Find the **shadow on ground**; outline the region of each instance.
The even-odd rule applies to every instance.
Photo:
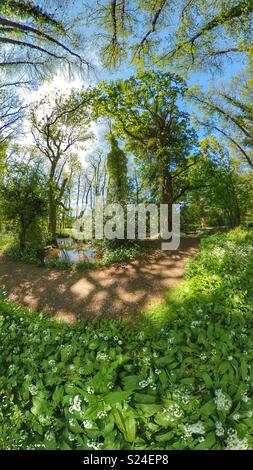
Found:
[[[138,259],[125,264],[116,265],[106,268],[78,272],[64,271],[29,265],[15,261],[0,253],[0,286],[4,286],[4,290],[12,301],[25,305],[34,310],[39,310],[69,322],[74,321],[79,318],[104,316],[102,317],[114,317],[118,315],[132,315],[155,302],[161,300],[167,290],[171,288],[183,277],[185,264],[188,258],[196,252],[198,243],[196,239],[188,237],[182,240],[178,251],[163,251],[157,250]]]

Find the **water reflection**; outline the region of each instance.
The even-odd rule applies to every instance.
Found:
[[[95,262],[95,252],[93,248],[81,242],[77,242],[70,237],[68,238],[58,238],[57,240],[58,248],[52,248],[47,254],[45,261],[54,259],[63,260],[73,264],[84,262]]]

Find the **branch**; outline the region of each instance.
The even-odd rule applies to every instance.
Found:
[[[206,105],[210,108],[215,110],[219,113],[226,117],[228,119],[232,121],[248,138],[251,138],[251,134],[240,124],[236,118],[227,112],[225,111],[217,105],[211,102],[208,102],[202,99],[197,96],[192,95],[193,99],[194,98],[201,103]]]
[[[60,47],[66,51],[71,55],[75,56],[82,60],[81,56],[71,50],[66,46],[62,43],[46,33],[35,28],[27,25],[12,21],[6,19],[2,17],[0,17],[0,25],[8,26],[15,29],[26,32],[30,32],[34,33],[39,36],[44,38]]]
[[[172,179],[173,179],[179,176],[189,169],[190,168],[198,163],[197,159],[196,161],[193,162],[185,166],[184,169],[183,169],[179,172],[172,175]],[[199,154],[198,156],[200,156]]]
[[[173,57],[176,53],[184,47],[190,44],[193,46],[196,40],[202,36],[207,32],[211,31],[217,27],[222,25],[233,19],[241,17],[245,12],[250,13],[253,11],[253,4],[252,0],[244,0],[237,5],[228,10],[222,12],[211,20],[205,25],[193,36],[191,38],[184,41],[172,50],[162,56],[159,60],[160,61],[165,58],[169,56]]]
[[[200,122],[200,124],[205,125],[203,126],[211,128],[222,134],[236,146],[244,156],[246,159],[251,168],[253,169],[253,161],[247,153],[236,140],[229,135],[223,130],[214,125],[209,125],[208,123]]]
[[[113,33],[112,42],[113,44],[117,44],[118,43],[117,38],[117,27],[116,12],[116,8],[117,4],[116,0],[111,0],[111,15],[113,27]]]
[[[6,5],[13,15],[17,10],[21,13],[33,18],[37,21],[42,20],[46,23],[50,24],[56,28],[60,29],[64,31],[63,25],[56,20],[50,15],[45,12],[38,6],[34,5],[34,3],[28,0],[23,1],[11,0],[1,0],[1,6]]]
[[[0,67],[13,66],[15,67],[19,65],[31,65],[35,66],[38,65],[45,66],[45,62],[38,62],[40,61],[35,62],[27,60],[19,60],[15,61],[8,61],[0,62]]]
[[[165,7],[167,0],[162,0],[160,6],[155,13],[151,23],[151,26],[149,30],[145,35],[141,41],[138,49],[140,50],[143,46],[147,40],[150,35],[155,32],[156,26],[157,23],[164,7]]]
[[[8,82],[0,85],[0,89],[11,86],[18,86],[31,84],[31,81],[19,81],[15,82]]]
[[[245,113],[245,111],[250,115],[246,117],[249,119],[251,114],[252,114],[252,105],[251,107],[245,103],[241,102],[235,98],[225,93],[219,93],[220,95],[221,96],[231,103],[233,106],[239,108]],[[253,121],[253,118],[252,119]]]
[[[34,45],[34,44],[23,41],[17,40],[12,38],[0,37],[0,42],[8,44],[18,45],[41,51],[42,52],[57,59],[67,59],[63,56],[60,56],[52,52],[47,49],[40,47],[42,46]]]

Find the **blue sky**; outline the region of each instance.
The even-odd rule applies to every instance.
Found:
[[[96,77],[92,74],[87,78],[80,79],[78,76],[71,80],[64,76],[60,67],[58,73],[52,80],[51,85],[46,83],[41,85],[37,93],[26,95],[30,99],[36,99],[40,93],[44,93],[51,90],[55,87],[61,89],[65,92],[72,87],[80,87],[88,82],[91,83],[102,80],[125,79],[135,73],[135,68],[128,63],[121,65],[117,70],[113,71],[108,70],[99,64],[98,56],[99,52],[95,43],[91,41],[91,37],[95,31],[94,27],[89,27],[81,26],[80,31],[84,36],[89,37],[89,46],[91,50],[91,55],[94,59],[96,63]],[[205,72],[199,71],[191,72],[187,80],[189,86],[199,85],[202,90],[207,92],[210,87],[218,87],[222,84],[226,86],[232,79],[236,75],[241,71],[245,64],[235,55],[235,60],[225,60],[223,67],[221,72],[209,69]],[[73,6],[71,10],[73,17],[80,15],[82,18],[83,12],[83,0],[73,0]],[[41,4],[53,11],[54,3],[50,0],[42,0]],[[194,108],[189,104],[183,104],[184,109],[192,115]],[[204,135],[202,130],[198,132],[200,138]],[[85,57],[85,44],[83,54]]]

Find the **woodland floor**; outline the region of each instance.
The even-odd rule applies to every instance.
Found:
[[[127,263],[114,265],[106,268],[73,272],[34,266],[15,261],[0,252],[0,287],[3,286],[10,300],[27,306],[33,310],[39,310],[52,315],[60,319],[71,322],[79,318],[100,316],[107,317],[114,317],[118,315],[133,315],[155,302],[162,300],[166,292],[183,278],[185,265],[188,258],[196,253],[198,245],[198,240],[190,236],[181,240],[180,248],[176,251],[162,251],[158,249],[144,255],[140,258]]]

